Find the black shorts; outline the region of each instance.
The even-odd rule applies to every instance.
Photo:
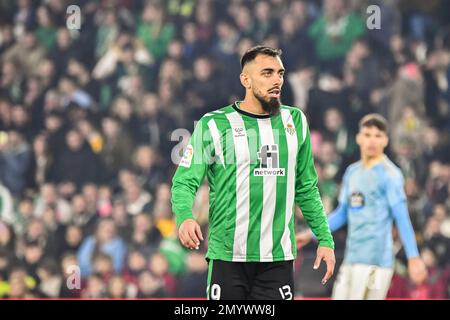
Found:
[[[230,262],[219,260],[209,260],[209,267],[207,289],[207,298],[211,300],[289,300],[293,299],[294,282],[293,273],[293,261],[269,262]]]

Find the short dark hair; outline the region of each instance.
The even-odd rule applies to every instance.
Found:
[[[375,127],[384,132],[387,134],[388,132],[388,126],[387,121],[384,117],[379,114],[373,113],[369,114],[368,114],[361,119],[359,123],[359,127],[360,131],[363,127]]]
[[[244,54],[241,59],[241,68],[245,68],[243,67],[249,62],[253,60],[260,54],[266,55],[274,57],[279,57],[283,54],[281,49],[277,49],[266,46],[261,45],[257,45],[247,50]]]

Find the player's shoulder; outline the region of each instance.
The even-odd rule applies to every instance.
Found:
[[[362,162],[360,160],[349,165],[345,171],[344,175],[347,176],[348,176],[354,173],[362,166]]]
[[[281,105],[280,108],[281,110],[285,110],[289,111],[292,115],[292,116],[296,116],[301,117],[302,115],[305,116],[305,115],[301,109],[295,106]]]
[[[385,156],[383,160],[381,162],[379,167],[381,168],[387,179],[403,179],[403,175],[401,169],[391,160],[386,156]]]
[[[289,112],[290,116],[292,117],[293,121],[296,125],[296,126],[301,125],[302,127],[308,123],[307,118],[307,117],[303,111],[299,108],[295,106],[280,105],[280,110],[282,111]]]
[[[204,121],[207,122],[212,119],[216,119],[226,117],[226,114],[233,112],[234,110],[232,107],[232,105],[228,105],[206,113],[200,118],[200,121]]]

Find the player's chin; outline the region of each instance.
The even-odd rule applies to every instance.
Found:
[[[271,96],[269,96],[266,100],[267,104],[269,105],[273,108],[279,108],[281,104],[281,101],[280,96],[275,97]]]
[[[279,98],[271,98],[268,102],[268,106],[269,112],[270,114],[275,115],[279,113],[280,105],[281,107],[281,102]]]
[[[372,150],[368,150],[367,152],[366,150],[366,155],[369,157],[374,158],[372,157],[377,157],[379,154],[379,152]]]

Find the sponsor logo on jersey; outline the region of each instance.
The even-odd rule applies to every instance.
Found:
[[[353,192],[350,196],[349,203],[351,208],[354,209],[359,209],[365,206],[365,199],[363,193],[359,192],[355,191],[357,192]]]
[[[193,156],[193,146],[189,144],[186,148],[183,156],[181,160],[179,165],[188,168],[190,168]]]
[[[278,147],[277,145],[263,145],[260,150],[257,154],[260,161],[260,168],[255,168],[253,172],[255,176],[285,176],[285,168],[279,168]]]

